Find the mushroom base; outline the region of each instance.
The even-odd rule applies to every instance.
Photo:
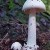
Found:
[[[26,46],[23,46],[22,50],[36,50],[40,47],[37,45],[33,46],[33,47],[25,45]]]

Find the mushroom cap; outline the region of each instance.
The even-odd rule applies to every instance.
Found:
[[[11,49],[15,50],[19,49],[17,50],[21,50],[22,45],[18,42],[14,42],[11,46]]]
[[[46,10],[45,5],[41,0],[27,0],[24,4],[22,10],[27,14],[31,13],[36,11],[37,13],[40,12],[44,12]]]

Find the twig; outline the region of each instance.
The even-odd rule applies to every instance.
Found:
[[[8,33],[5,35],[4,36],[0,43],[0,45],[3,41],[8,35]]]

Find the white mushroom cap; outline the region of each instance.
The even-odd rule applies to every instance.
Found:
[[[42,12],[46,10],[44,3],[40,0],[28,0],[24,3],[23,8],[22,10],[27,12],[27,10],[30,14],[30,11],[28,10],[32,10],[32,12],[36,11],[37,12]]]
[[[11,49],[16,50],[21,50],[22,46],[19,42],[15,42],[11,45]]]

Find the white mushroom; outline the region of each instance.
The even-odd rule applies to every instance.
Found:
[[[40,0],[27,0],[24,4],[22,9],[26,14],[30,14],[29,15],[28,28],[28,36],[27,45],[32,47],[35,48],[37,47],[35,47],[36,45],[36,13],[43,12],[46,10],[44,3]],[[27,49],[29,50],[28,47]],[[34,49],[33,48],[33,50],[34,50]]]
[[[21,50],[22,46],[19,42],[15,42],[11,45],[11,49],[16,50]]]

